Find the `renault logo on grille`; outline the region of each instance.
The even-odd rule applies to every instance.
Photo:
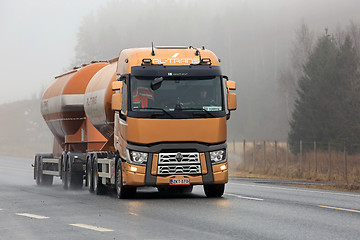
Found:
[[[175,159],[179,162],[181,162],[181,161],[183,158],[182,154],[181,154],[179,151],[176,155]]]

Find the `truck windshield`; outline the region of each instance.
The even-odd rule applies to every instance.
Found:
[[[193,77],[189,78],[175,77],[156,78],[134,77],[131,78],[131,88],[130,107],[132,111],[137,111],[141,112],[146,111],[161,111],[165,113],[173,112],[196,111],[201,111],[210,115],[210,116],[214,116],[211,112],[224,111],[223,103],[222,84],[220,76],[214,77]]]

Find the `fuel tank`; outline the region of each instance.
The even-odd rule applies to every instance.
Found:
[[[73,134],[77,132],[85,120],[86,118],[84,107],[84,94],[87,86],[92,77],[101,69],[110,63],[105,62],[97,62],[74,70],[59,76],[55,77],[55,81],[47,88],[43,95],[41,103],[41,113],[51,131],[61,146],[65,141],[65,137]]]
[[[112,86],[112,82],[116,80],[116,75],[117,59],[110,61],[110,65],[103,68],[96,73],[90,81],[86,89],[84,100],[84,107],[87,118],[103,136],[107,139],[111,138],[114,132],[114,112],[111,107],[112,94],[113,94]]]

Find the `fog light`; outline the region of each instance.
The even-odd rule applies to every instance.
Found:
[[[137,170],[137,168],[132,166],[131,166],[130,170],[134,172],[138,171]]]
[[[219,168],[223,171],[227,169],[226,165],[223,165]]]

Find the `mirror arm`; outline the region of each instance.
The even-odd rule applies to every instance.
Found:
[[[229,120],[230,118],[230,110],[229,113],[226,114],[226,120]]]

